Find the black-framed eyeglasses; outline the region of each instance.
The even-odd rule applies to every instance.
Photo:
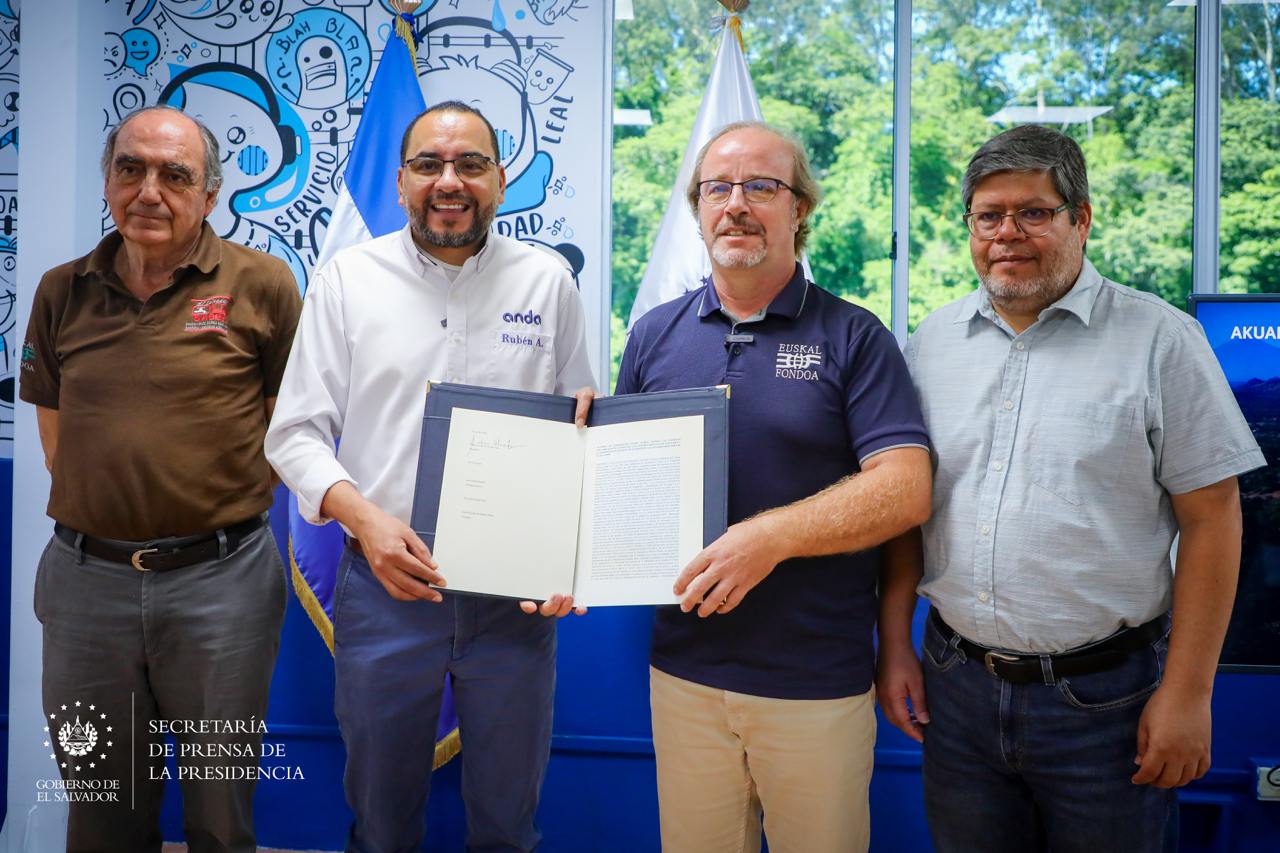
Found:
[[[971,234],[980,239],[989,240],[995,239],[1002,226],[1004,218],[1012,217],[1017,228],[1026,237],[1040,237],[1048,233],[1054,218],[1057,214],[1071,207],[1070,203],[1064,203],[1054,208],[1034,207],[1020,209],[1012,213],[1003,213],[995,211],[982,211],[965,213],[963,218]]]
[[[437,179],[443,175],[447,164],[453,164],[458,177],[464,179],[477,179],[486,175],[495,163],[491,158],[482,154],[474,153],[451,159],[443,159],[431,156],[421,156],[408,159],[403,164],[414,176],[427,179]]]
[[[738,182],[718,180],[701,181],[698,185],[699,195],[702,201],[717,206],[726,204],[732,195],[733,187],[742,186],[744,198],[747,202],[761,204],[771,201],[777,194],[780,189],[794,190],[782,181],[771,178],[760,177]]]

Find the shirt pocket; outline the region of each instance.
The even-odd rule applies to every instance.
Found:
[[[555,335],[548,332],[522,327],[496,329],[491,340],[490,383],[499,387],[510,387],[533,391],[552,392],[555,386]]]
[[[1071,506],[1077,507],[1131,478],[1150,474],[1149,455],[1141,452],[1144,441],[1136,406],[1103,402],[1059,399],[1047,402],[1041,407],[1026,434],[1031,483]]]

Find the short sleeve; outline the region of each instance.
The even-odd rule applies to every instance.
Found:
[[[58,409],[60,396],[60,362],[58,356],[58,329],[61,313],[57,291],[66,291],[62,288],[55,287],[49,273],[41,279],[36,291],[21,354],[19,398],[29,403],[49,409]]]
[[[875,453],[899,447],[914,446],[929,449],[929,441],[916,394],[903,356],[893,335],[879,323],[869,323],[864,333],[851,336],[846,384],[845,417],[853,451],[860,464]]]
[[[917,333],[910,336],[903,350],[903,355],[909,374],[914,377],[916,374],[916,366],[918,350],[918,336],[921,332],[917,331]]]
[[[620,364],[619,371],[614,392],[617,395],[637,393],[641,386],[639,375],[638,354],[639,348],[635,334],[628,334]]]
[[[272,283],[265,306],[271,312],[267,326],[269,334],[259,347],[264,381],[264,397],[271,398],[277,396],[298,324],[302,303],[293,275],[283,263],[275,261],[270,264]]]
[[[1171,494],[1183,494],[1265,465],[1266,461],[1243,416],[1220,366],[1199,324],[1189,320],[1169,331],[1159,342],[1154,367],[1156,374],[1153,419],[1149,434],[1156,461],[1156,479]]]

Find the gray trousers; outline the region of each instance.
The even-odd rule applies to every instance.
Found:
[[[43,627],[43,705],[49,729],[46,738],[68,791],[92,790],[94,802],[70,802],[67,849],[76,853],[158,853],[161,847],[159,816],[165,778],[165,733],[173,732],[184,806],[184,830],[192,853],[255,851],[252,811],[253,771],[260,763],[260,724],[266,715],[270,677],[278,651],[286,599],[286,575],[271,532],[265,525],[229,556],[162,573],[150,573],[87,556],[54,537],[40,560],[35,587],[35,612]]]

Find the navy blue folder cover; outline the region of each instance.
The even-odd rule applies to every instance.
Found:
[[[428,386],[413,506],[410,521],[411,527],[433,550],[448,437],[454,407],[522,416],[571,423],[577,405],[572,397],[457,384],[432,382]],[[595,426],[692,415],[703,415],[704,453],[704,547],[723,534],[727,525],[728,424],[728,386],[596,398],[591,405],[587,426]]]

